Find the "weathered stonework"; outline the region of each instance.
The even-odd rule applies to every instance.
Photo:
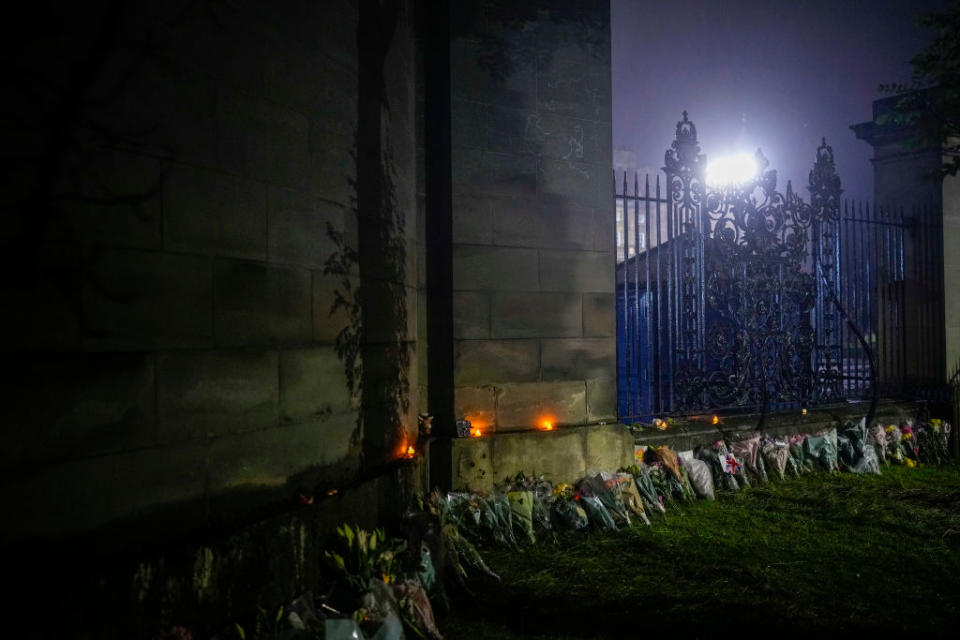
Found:
[[[512,6],[466,3],[453,8],[454,33],[451,48],[453,181],[454,185],[453,240],[456,343],[455,382],[458,408],[469,408],[477,387],[496,386],[493,427],[502,430],[529,428],[547,412],[565,424],[585,424],[612,417],[615,411],[611,382],[615,377],[613,308],[612,199],[609,170],[611,154],[611,104],[608,3],[602,2],[578,6],[576,17],[568,9],[543,2],[537,8]],[[501,57],[481,55],[492,46],[501,46]],[[516,341],[509,354],[503,345]]]
[[[322,537],[343,519],[370,527],[394,522],[414,490],[424,490],[429,441],[414,461],[397,460],[404,445],[416,442],[416,414],[430,409],[427,316],[437,301],[426,296],[435,276],[426,264],[439,226],[427,224],[428,203],[440,200],[428,177],[428,110],[419,4],[400,0],[395,15],[352,0],[293,3],[278,9],[251,2],[228,3],[181,15],[162,4],[129,3],[113,23],[110,3],[98,1],[48,14],[38,9],[22,32],[39,34],[22,59],[38,76],[78,83],[76,60],[96,59],[89,86],[69,87],[90,98],[64,134],[63,157],[17,163],[7,197],[29,214],[4,227],[12,281],[3,333],[18,380],[4,394],[3,501],[13,513],[1,541],[16,546],[55,537],[55,548],[98,562],[73,570],[51,556],[50,566],[77,580],[61,590],[135,603],[111,614],[116,637],[153,637],[170,629],[169,610],[189,610],[222,625],[316,587]],[[450,401],[457,416],[468,416],[486,433],[524,429],[546,418],[563,428],[612,417],[612,198],[607,177],[610,151],[609,5],[602,1],[571,9],[568,3],[500,4],[481,2],[451,3],[450,36],[450,181],[449,282],[438,298],[452,294]],[[611,454],[611,441],[568,430],[555,434],[542,460],[514,442],[477,441],[487,456],[461,456],[455,465],[481,485],[495,476],[493,460],[555,474]],[[39,158],[51,131],[10,131],[10,147]],[[89,618],[79,597],[69,611],[45,600],[67,626]],[[137,566],[107,567],[98,552],[115,559],[133,548]],[[114,29],[105,50],[89,56],[96,29]],[[33,96],[14,95],[11,104],[34,112]],[[33,566],[34,549],[25,575],[51,575]],[[95,638],[104,629],[68,629]]]
[[[632,430],[624,425],[615,423],[550,431],[531,430],[452,440],[452,485],[455,489],[487,491],[522,472],[527,475],[543,475],[552,482],[576,482],[588,474],[601,471],[615,471],[633,464],[634,445],[667,446],[677,452],[710,445],[719,440],[735,441],[756,435],[757,416],[743,416],[725,419],[717,427],[711,424],[708,416],[678,420],[665,431],[650,427]],[[852,407],[841,407],[828,410],[810,410],[806,416],[795,412],[769,415],[763,432],[775,436],[815,431],[836,426],[838,421],[862,419],[867,407],[865,403]],[[911,403],[888,402],[880,405],[876,416],[879,423],[898,423],[916,414],[917,406]]]
[[[529,476],[543,475],[552,482],[575,482],[591,471],[611,471],[630,464],[633,454],[633,436],[624,425],[611,424],[551,431],[528,431],[475,438],[455,439],[452,444],[453,484],[454,489],[490,491],[497,484],[513,478],[521,472]]]
[[[904,333],[905,369],[906,378],[924,385],[933,382],[927,378],[932,366],[937,376],[947,379],[960,363],[960,263],[955,249],[960,238],[960,175],[941,177],[940,167],[951,162],[936,145],[918,147],[913,139],[914,132],[907,128],[877,124],[878,119],[893,108],[900,96],[893,96],[873,101],[873,121],[852,125],[855,134],[874,148],[874,202],[890,210],[901,209],[906,216],[921,215],[921,208],[927,209],[928,220],[916,220],[921,226],[903,234],[904,291],[905,329]],[[936,317],[937,303],[930,307],[930,300],[941,297],[936,274],[915,272],[917,268],[930,254],[943,256],[943,318]],[[915,355],[929,350],[932,339],[937,362],[921,362]]]
[[[21,162],[8,200],[37,199],[2,237],[6,254],[20,246],[27,276],[7,299],[25,312],[5,327],[6,340],[24,355],[18,384],[4,395],[4,423],[11,424],[0,461],[12,480],[4,489],[5,503],[24,507],[4,540],[79,533],[180,506],[191,515],[168,520],[170,530],[207,527],[214,503],[227,502],[238,515],[289,502],[294,478],[308,488],[319,482],[353,483],[361,477],[361,451],[370,467],[389,463],[415,431],[418,405],[418,315],[424,306],[418,280],[425,229],[417,225],[417,60],[415,3],[400,1],[380,63],[362,56],[384,46],[358,43],[361,22],[388,19],[352,0],[292,4],[277,12],[247,1],[177,16],[167,6],[100,2],[50,15],[22,15],[27,32],[41,20],[57,47],[31,42],[25,51],[25,71],[77,85],[62,95],[85,95],[56,158]],[[26,156],[38,157],[49,134],[41,118],[15,140]],[[357,298],[363,292],[389,300],[391,307],[369,316],[359,345],[359,315],[376,307]],[[360,195],[380,185],[386,195],[359,222]],[[94,67],[77,71],[100,30],[108,31]],[[10,105],[48,112],[29,95],[10,95]],[[372,111],[363,111],[373,85],[383,90]],[[359,429],[363,412],[368,423],[391,425],[377,433]],[[364,371],[369,379],[366,406],[359,388]],[[57,166],[58,175],[49,181],[42,167]],[[149,51],[129,47],[149,41]]]

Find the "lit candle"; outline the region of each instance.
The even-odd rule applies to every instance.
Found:
[[[713,425],[717,425],[719,422],[720,421],[718,416],[717,415],[713,415],[712,418],[712,423]]]

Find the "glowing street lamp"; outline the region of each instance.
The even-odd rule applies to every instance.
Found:
[[[727,188],[739,186],[750,183],[757,177],[758,167],[755,157],[747,153],[717,158],[709,162],[706,171],[706,185],[716,188]]]

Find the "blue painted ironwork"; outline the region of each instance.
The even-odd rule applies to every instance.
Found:
[[[617,195],[619,409],[621,420],[640,420],[656,415],[725,410],[761,410],[828,403],[871,396],[878,385],[903,389],[910,365],[905,334],[905,232],[910,228],[900,212],[859,212],[841,200],[842,190],[831,147],[822,140],[809,176],[809,203],[788,184],[783,192],[777,191],[777,176],[759,150],[756,157],[760,172],[749,184],[723,188],[708,187],[705,182],[706,157],[701,153],[695,125],[684,112],[665,158],[663,190],[658,175],[653,194],[648,176],[642,191],[636,178],[631,196],[625,175],[622,192]],[[872,381],[864,347],[878,352]],[[850,329],[855,326],[864,328],[862,345]],[[840,309],[845,308],[853,325],[842,324]],[[917,232],[930,234],[930,223]],[[919,261],[913,272],[925,273]],[[918,248],[911,255],[920,261]]]
[[[677,137],[665,158],[670,216],[678,222],[679,233],[670,239],[678,291],[673,300],[677,338],[673,356],[675,376],[673,410],[683,412],[723,408],[766,407],[773,403],[810,403],[839,397],[839,338],[835,313],[824,301],[822,286],[838,286],[836,229],[841,191],[830,147],[822,143],[811,176],[811,204],[804,203],[788,183],[785,196],[776,190],[777,176],[759,150],[756,155],[759,172],[750,183],[710,189],[704,182],[706,159],[700,152],[695,127],[685,114],[677,126]],[[819,263],[827,277],[823,285],[814,277],[811,266]],[[810,314],[816,310],[816,325]]]

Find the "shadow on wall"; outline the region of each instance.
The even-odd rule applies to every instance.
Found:
[[[146,106],[149,102],[145,70],[171,69],[164,34],[193,17],[194,10],[207,3],[187,3],[150,12],[139,11],[134,3],[116,0],[91,6],[59,7],[54,17],[43,7],[21,6],[11,19],[3,38],[2,71],[14,98],[4,100],[3,116],[6,144],[3,252],[5,283],[18,299],[31,300],[20,320],[8,319],[11,331],[21,331],[34,340],[72,349],[80,341],[81,301],[77,293],[80,274],[86,272],[87,284],[108,298],[111,291],[89,273],[99,254],[94,242],[90,251],[77,252],[78,241],[101,240],[106,230],[91,222],[94,208],[117,226],[148,225],[158,217],[154,206],[164,185],[172,154],[171,147],[157,143],[155,135],[161,128],[157,111]],[[70,318],[54,322],[40,316],[54,309],[34,309],[38,289],[59,292],[56,312]],[[117,153],[149,150],[140,163],[119,163]],[[73,328],[66,336],[41,336],[50,325]],[[8,344],[18,345],[23,336],[8,335]]]
[[[258,180],[266,160],[255,144],[263,135],[254,116],[229,122],[230,144],[221,144],[217,129],[220,107],[244,92],[230,83],[263,81],[241,63],[210,62],[213,71],[192,69],[194,52],[229,51],[248,16],[216,0],[186,0],[154,6],[123,0],[98,0],[91,5],[61,8],[52,16],[45,7],[22,6],[4,27],[0,63],[16,98],[3,101],[3,128],[7,136],[4,211],[7,215],[1,235],[5,300],[15,312],[4,314],[5,344],[23,352],[24,367],[8,362],[22,387],[38,395],[53,394],[42,376],[52,365],[67,370],[71,381],[90,375],[88,361],[122,373],[113,360],[154,362],[157,351],[218,347],[209,315],[183,329],[183,339],[149,314],[165,301],[185,305],[173,313],[191,316],[188,306],[199,300],[210,307],[211,285],[194,298],[181,293],[188,278],[152,277],[151,266],[131,273],[119,268],[97,268],[104,255],[121,251],[154,256],[164,253],[166,236],[162,194],[184,166],[208,173],[208,165],[230,164],[225,171]],[[404,439],[402,414],[409,409],[410,346],[407,337],[405,213],[397,202],[394,162],[387,128],[380,125],[389,113],[385,69],[404,2],[359,2],[359,117],[354,151],[358,173],[351,181],[360,238],[351,250],[338,231],[330,231],[340,250],[327,263],[328,272],[344,276],[334,310],[348,308],[351,321],[335,342],[353,394],[364,392],[355,440],[362,445],[368,471],[395,457]],[[41,466],[27,454],[34,449],[56,462],[104,452],[85,445],[92,439],[78,427],[78,445],[49,453],[41,418],[48,414],[27,405],[12,385],[3,396],[25,419],[10,422],[4,468],[31,472]],[[308,469],[287,479],[287,485],[237,489],[234,493],[263,492],[251,505],[317,486],[317,479],[343,481],[356,467],[356,455],[341,466]],[[232,211],[203,183],[197,212],[225,217],[212,222],[197,214],[184,224],[218,228]],[[133,446],[148,449],[156,440],[156,405],[151,399],[143,408],[144,439]],[[130,420],[124,415],[109,422],[120,434],[103,448],[110,456],[126,447]],[[91,307],[85,296],[103,302],[103,326],[90,321]],[[206,245],[196,251],[208,262],[217,249]],[[56,389],[58,397],[88,399],[71,390]],[[364,286],[352,289],[347,274],[357,274]],[[141,380],[144,387],[157,385],[152,373]],[[127,350],[120,358],[106,359],[110,350]],[[318,388],[332,381],[319,376],[313,381]],[[213,42],[200,47],[198,34]],[[224,80],[213,72],[234,73]],[[273,337],[262,340],[274,349]],[[191,433],[182,439],[205,437]]]
[[[386,66],[400,16],[400,3],[362,0],[359,7],[358,38],[358,120],[355,151],[356,177],[349,181],[354,192],[353,207],[358,229],[357,250],[350,247],[347,239],[330,224],[327,232],[337,249],[326,262],[325,273],[341,278],[330,315],[346,309],[350,321],[336,337],[336,351],[344,366],[350,393],[362,399],[355,438],[362,445],[363,471],[369,473],[400,454],[406,440],[403,421],[409,406],[409,380],[410,354],[407,332],[407,313],[405,213],[397,202],[395,185],[396,173],[389,139],[382,124],[388,120],[390,107],[386,89]],[[359,273],[359,286],[353,287],[351,274]]]

